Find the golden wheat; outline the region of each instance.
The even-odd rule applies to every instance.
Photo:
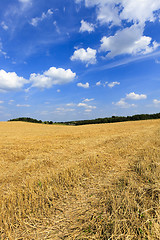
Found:
[[[0,235],[0,239],[51,239],[55,240],[62,239],[92,239],[135,240],[139,239],[152,240],[160,239],[160,209],[159,205],[160,189],[160,120],[150,120],[146,121],[80,126],[76,127],[72,126],[66,126],[35,124],[18,122],[0,123]]]

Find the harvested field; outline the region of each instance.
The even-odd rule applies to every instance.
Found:
[[[109,124],[78,126],[47,125],[18,122],[0,122],[0,129],[0,239],[18,240],[27,239],[51,239],[55,240],[64,239],[82,240],[86,239],[121,240],[135,240],[139,239],[150,240],[160,240],[160,120],[143,121]]]

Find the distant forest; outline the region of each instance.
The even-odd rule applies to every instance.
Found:
[[[110,123],[120,122],[131,121],[145,120],[152,119],[160,119],[160,113],[155,113],[157,114],[141,114],[130,116],[125,117],[123,116],[115,116],[103,118],[99,118],[90,120],[82,120],[74,121],[62,122],[44,121],[39,120],[27,117],[22,117],[14,119],[10,119],[9,121],[20,121],[36,123],[49,124],[57,124],[72,125],[76,126],[80,125],[93,124]]]

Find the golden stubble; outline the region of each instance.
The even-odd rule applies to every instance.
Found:
[[[160,181],[160,120],[150,120],[145,121],[95,125],[77,126],[47,125],[18,122],[0,122],[0,239],[98,239],[160,239],[160,210],[159,205]]]

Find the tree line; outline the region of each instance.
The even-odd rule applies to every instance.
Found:
[[[20,121],[36,123],[51,124],[57,124],[72,125],[76,126],[80,125],[93,124],[112,123],[118,122],[133,121],[143,120],[156,119],[160,119],[160,113],[156,113],[154,114],[139,114],[131,116],[126,116],[128,117],[122,116],[115,116],[103,118],[99,118],[88,120],[69,121],[65,122],[61,122],[45,121],[35,119],[27,117],[22,117],[8,120],[11,121]]]
[[[64,124],[71,125],[77,125],[94,124],[111,123],[119,122],[132,121],[144,120],[155,119],[160,119],[160,113],[155,113],[157,114],[139,114],[131,116],[126,116],[128,117],[122,116],[115,116],[103,118],[99,118],[91,120],[84,120],[76,121],[64,122]]]
[[[21,118],[17,118],[8,120],[9,121],[21,121],[25,122],[38,123],[49,124],[53,124],[53,121],[44,121],[44,122],[41,120],[39,120],[27,117],[19,117]]]

